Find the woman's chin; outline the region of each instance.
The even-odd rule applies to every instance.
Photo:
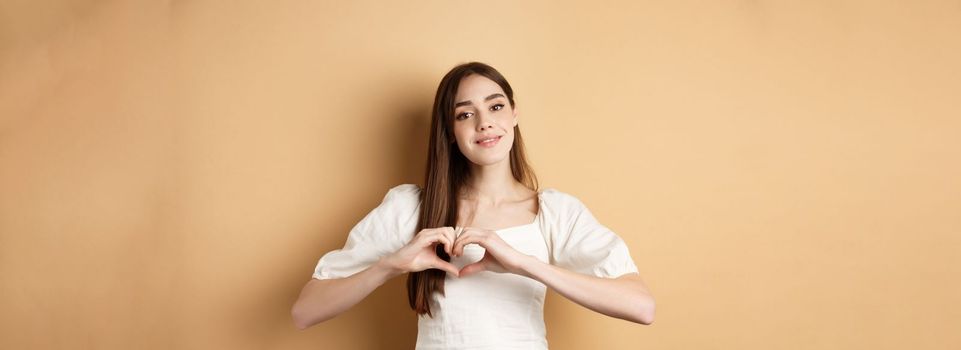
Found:
[[[508,154],[496,156],[492,155],[476,155],[472,157],[466,157],[474,164],[480,166],[489,166],[497,164],[508,160]]]

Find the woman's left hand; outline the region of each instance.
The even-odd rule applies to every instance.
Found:
[[[480,228],[463,227],[454,242],[452,252],[453,256],[462,256],[465,245],[475,243],[486,249],[482,260],[464,266],[459,273],[460,278],[481,271],[490,271],[500,273],[512,273],[526,276],[526,272],[521,269],[528,256],[519,252],[508,244],[494,231]]]

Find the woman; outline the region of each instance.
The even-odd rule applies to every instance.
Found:
[[[406,273],[410,307],[418,313],[417,349],[505,349],[510,348],[547,349],[546,334],[543,319],[543,302],[547,287],[595,312],[643,324],[653,323],[654,301],[640,277],[623,240],[598,222],[576,197],[554,189],[537,190],[537,181],[525,158],[512,89],[501,74],[484,63],[472,62],[454,67],[440,82],[433,107],[425,188],[409,183],[390,188],[382,203],[351,230],[344,248],[324,254],[293,308],[291,313],[299,329],[327,320],[349,309],[389,279]]]

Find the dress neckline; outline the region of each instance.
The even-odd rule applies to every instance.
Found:
[[[543,198],[541,198],[541,194],[543,193],[544,189],[542,189],[537,192],[538,211],[535,216],[533,222],[525,224],[508,227],[500,229],[494,230],[492,231],[498,232],[511,230],[531,226],[537,224],[541,215],[543,211]]]

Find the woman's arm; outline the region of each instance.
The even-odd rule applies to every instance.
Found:
[[[462,256],[465,245],[475,243],[486,249],[485,254],[481,260],[465,266],[460,270],[459,277],[463,278],[481,271],[490,271],[500,273],[513,273],[537,280],[569,299],[594,311],[610,316],[647,325],[653,323],[655,307],[654,299],[637,273],[629,273],[616,278],[605,278],[582,274],[540,261],[536,257],[520,253],[504,241],[495,231],[467,227],[454,240],[453,256]]]
[[[313,325],[330,319],[346,311],[361,301],[374,290],[402,272],[388,265],[382,259],[364,270],[348,277],[322,280],[314,278],[307,282],[303,288],[298,299],[293,306],[291,312],[293,320],[297,328],[303,330]]]
[[[537,280],[578,304],[597,312],[610,316],[650,326],[654,319],[655,309],[655,301],[639,275],[635,273],[629,273],[616,278],[609,278],[597,277],[578,273],[545,263],[532,256],[528,256],[528,261],[520,265],[520,274]]]
[[[396,276],[405,273],[421,271],[431,268],[441,269],[457,277],[459,272],[455,266],[437,256],[435,250],[436,244],[443,244],[445,251],[450,252],[454,238],[454,231],[452,227],[442,227],[422,230],[406,245],[395,252],[382,258],[367,268],[348,277],[323,280],[313,279],[305,285],[291,311],[292,317],[297,328],[303,330],[313,325],[330,319],[349,309],[361,301],[374,290]]]

